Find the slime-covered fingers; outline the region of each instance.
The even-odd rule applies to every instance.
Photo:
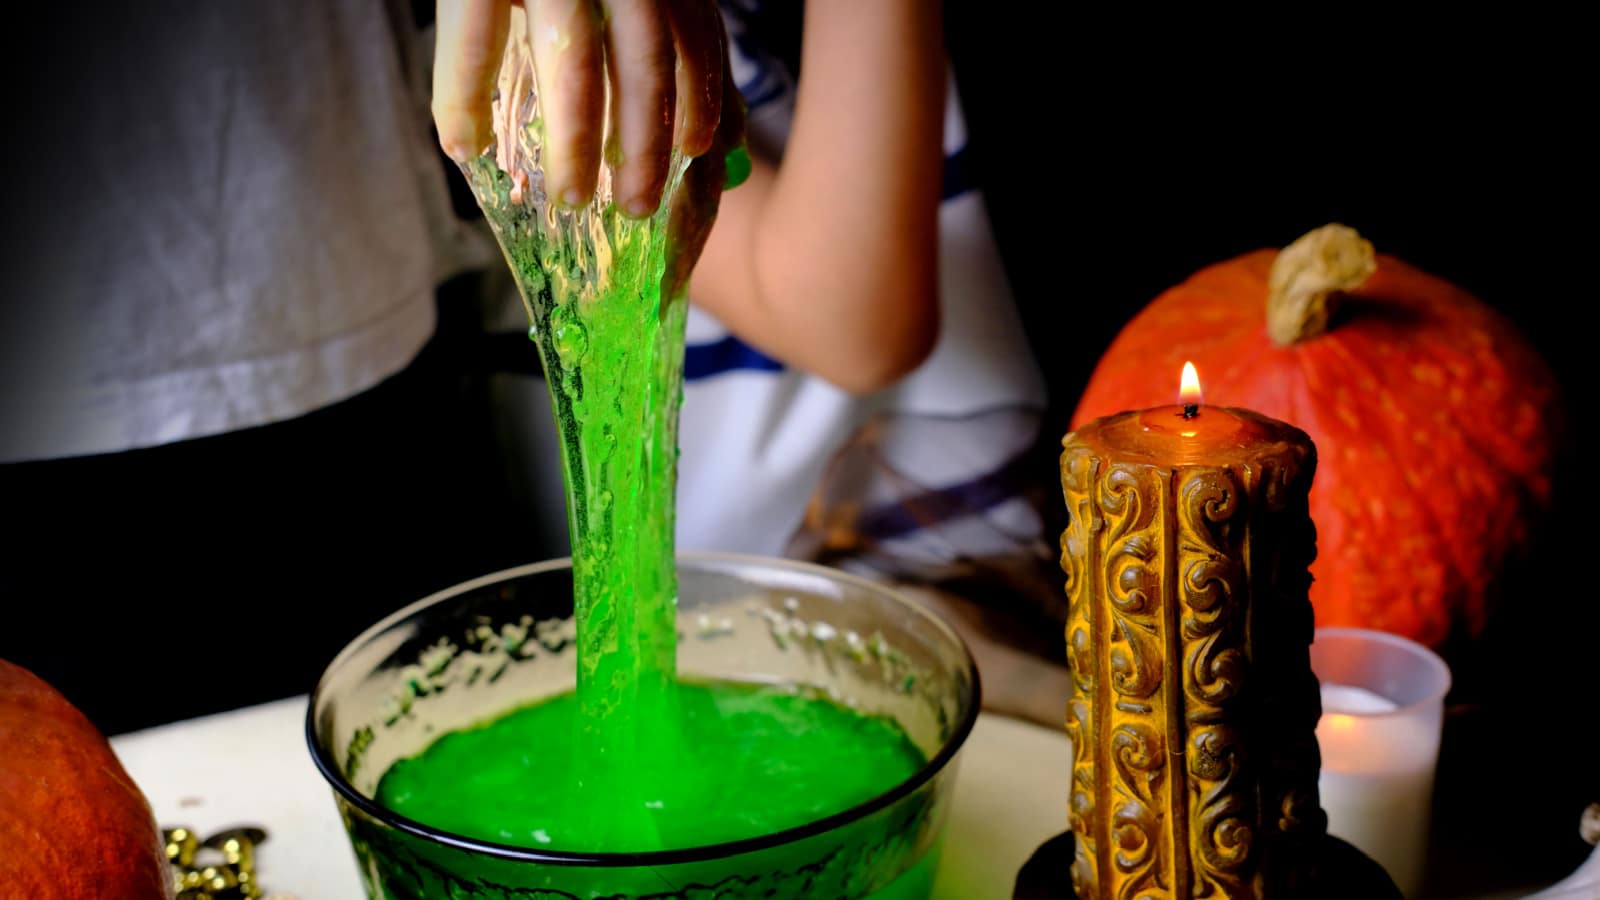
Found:
[[[603,28],[594,0],[526,0],[526,33],[514,35],[508,51],[524,53],[502,69],[502,82],[506,73],[522,74],[530,61],[540,92],[538,120],[529,115],[532,94],[518,93],[512,96],[528,98],[526,103],[498,104],[509,118],[511,128],[543,128],[540,144],[545,148],[544,158],[537,163],[545,174],[545,188],[552,201],[569,209],[578,209],[589,203],[599,178],[606,97]]]

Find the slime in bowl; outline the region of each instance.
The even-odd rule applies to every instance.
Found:
[[[316,763],[334,789],[370,897],[379,898],[785,898],[820,897],[926,898],[930,890],[959,751],[977,716],[979,687],[971,656],[949,627],[884,587],[828,569],[787,561],[710,554],[681,556],[676,734],[684,740],[643,749],[634,763],[643,809],[621,810],[635,798],[629,791],[586,790],[572,781],[584,771],[583,743],[573,740],[576,639],[571,568],[556,560],[491,575],[424,599],[367,630],[331,663],[311,700],[307,731]],[[606,848],[609,822],[630,820],[620,833],[637,845]]]
[[[949,627],[879,586],[819,567],[770,560],[674,554],[678,406],[681,402],[686,299],[671,293],[714,204],[722,169],[674,157],[663,203],[654,216],[634,221],[616,213],[607,169],[590,204],[576,211],[552,207],[543,193],[536,92],[525,27],[513,21],[495,95],[496,146],[462,168],[517,283],[547,380],[560,442],[573,558],[490,575],[426,599],[373,626],[333,661],[313,695],[307,732],[317,764],[333,786],[371,898],[802,898],[915,898],[928,896],[957,752],[976,718],[978,683],[970,655]]]

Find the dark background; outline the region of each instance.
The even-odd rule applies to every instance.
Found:
[[[1579,371],[1594,297],[1594,64],[1576,23],[1531,12],[1409,20],[1353,10],[1319,10],[1318,17],[1176,18],[1147,9],[1126,17],[1049,5],[949,2],[947,31],[971,131],[971,154],[1052,398],[1042,453],[1049,456],[1101,351],[1141,305],[1202,266],[1262,247],[1278,247],[1331,220],[1353,225],[1385,251],[1463,286],[1507,315],[1541,350],[1566,387],[1575,425],[1558,480],[1558,505],[1533,558],[1522,565],[1491,641],[1461,653],[1440,772],[1438,889],[1446,896],[1552,881],[1569,872],[1589,849],[1575,837],[1579,810],[1600,796],[1600,762],[1593,750],[1600,629],[1586,544],[1595,496],[1584,463],[1592,446],[1579,405],[1591,375]],[[32,665],[110,733],[305,691],[337,648],[381,613],[460,580],[527,560],[526,516],[506,503],[483,382],[495,369],[518,364],[477,344],[449,295],[471,284],[444,287],[440,335],[407,374],[364,396],[288,424],[108,458],[0,467],[0,510],[9,558],[0,569],[0,655]],[[29,41],[9,42],[7,82],[31,97],[48,97],[48,83],[30,82]],[[36,122],[15,126],[4,155],[11,178],[26,178]],[[5,239],[26,247],[27,225],[7,219]],[[0,297],[9,316],[30,298]]]
[[[1588,123],[1595,106],[1595,55],[1579,45],[1576,23],[1534,13],[1464,13],[1416,18],[1324,7],[1313,17],[1172,18],[1151,8],[1130,16],[1038,9],[1029,28],[989,4],[955,1],[949,8],[948,40],[959,74],[976,157],[1003,253],[1053,395],[1044,453],[1061,435],[1098,356],[1141,305],[1203,266],[1261,247],[1280,247],[1314,227],[1337,221],[1356,227],[1379,249],[1462,286],[1505,314],[1539,348],[1565,388],[1573,428],[1557,473],[1557,503],[1531,556],[1508,573],[1501,615],[1483,641],[1448,651],[1455,676],[1438,776],[1433,884],[1437,896],[1475,896],[1499,889],[1547,884],[1568,874],[1591,850],[1575,833],[1582,807],[1600,799],[1600,762],[1591,739],[1600,710],[1600,629],[1589,543],[1595,499],[1588,461],[1594,443],[1581,407],[1587,392],[1594,260],[1595,146]]]
[[[1586,334],[1577,324],[1586,304],[1585,274],[1593,258],[1594,140],[1586,134],[1595,99],[1595,58],[1578,47],[1573,23],[1530,16],[1407,22],[1392,16],[1356,22],[1285,19],[1173,21],[1153,16],[1098,20],[1040,11],[1038,24],[1021,30],[982,4],[954,0],[948,32],[983,180],[1004,252],[1059,402],[1074,401],[1097,354],[1138,306],[1203,266],[1256,248],[1282,246],[1312,228],[1335,220],[1354,226],[1384,251],[1457,283],[1512,317],[1564,377],[1571,377]]]

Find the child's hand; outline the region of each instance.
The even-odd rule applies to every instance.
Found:
[[[438,0],[432,109],[443,149],[459,162],[475,157],[493,141],[491,101],[515,1],[524,4],[546,138],[542,160],[548,196],[572,208],[588,203],[595,189],[602,155],[614,165],[614,196],[619,209],[635,218],[650,215],[658,208],[674,143],[688,156],[700,156],[712,146],[722,108],[726,67],[723,28],[714,0]],[[602,147],[607,83],[612,99],[612,146]]]

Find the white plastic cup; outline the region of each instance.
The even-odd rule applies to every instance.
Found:
[[[1432,794],[1443,721],[1443,700],[1451,685],[1451,673],[1442,659],[1423,645],[1390,633],[1360,628],[1330,627],[1316,629],[1311,650],[1311,666],[1321,685],[1323,709],[1317,728],[1322,764],[1319,787],[1322,806],[1329,818],[1329,833],[1348,841],[1384,867],[1407,898],[1419,897],[1423,883],[1431,817]]]

